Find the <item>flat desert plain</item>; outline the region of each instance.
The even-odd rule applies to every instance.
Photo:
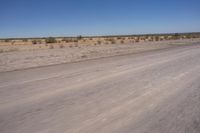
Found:
[[[200,133],[200,43],[196,40],[181,40],[169,42],[160,42],[132,44],[101,45],[95,46],[84,46],[72,48],[53,49],[29,51],[19,51],[5,52],[0,54],[1,62],[1,68],[0,79],[0,133]],[[86,60],[84,61],[74,62],[79,60]],[[47,65],[58,63],[58,65]],[[73,62],[75,63],[64,63],[66,62]],[[8,71],[17,69],[17,71]]]
[[[179,46],[184,45],[189,45],[194,44],[200,42],[199,38],[193,39],[187,39],[173,40],[151,41],[143,41],[137,42],[125,39],[123,40],[115,41],[111,39],[106,42],[105,43],[105,39],[101,40],[97,39],[89,40],[88,42],[83,39],[79,42],[67,43],[63,43],[58,41],[57,43],[51,43],[47,44],[40,41],[40,44],[32,44],[36,42],[23,42],[25,41],[20,42],[16,41],[13,44],[13,41],[7,42],[0,42],[0,72],[10,71],[36,67],[52,65],[66,63],[74,62],[105,57],[120,55],[132,54],[142,52],[161,49],[166,48]]]

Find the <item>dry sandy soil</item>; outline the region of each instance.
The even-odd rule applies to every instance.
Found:
[[[0,73],[0,133],[200,133],[200,42],[196,44],[167,48],[134,54],[89,60],[80,62],[55,65],[8,72]],[[124,47],[120,46],[109,46],[108,48],[96,47],[99,49],[108,50],[101,53],[116,54],[116,51],[110,52],[112,48],[126,52],[130,49],[130,53],[136,48],[128,45]],[[39,60],[31,59],[26,60],[34,63],[46,60],[46,62],[52,62],[56,59],[58,63],[65,59],[52,57],[52,61],[47,57],[41,60],[39,56]],[[151,48],[163,46],[164,45],[147,45]],[[59,52],[53,50],[50,52],[61,53],[65,51]],[[44,54],[44,51],[40,52],[36,52]],[[141,47],[135,46],[139,49]]]
[[[34,49],[35,46],[23,45],[14,45],[11,47],[15,49],[12,50],[11,48],[9,52],[1,52],[0,55],[0,72],[10,71],[15,70],[28,68],[33,67],[45,66],[49,65],[65,63],[74,62],[90,59],[119,55],[142,52],[147,51],[159,49],[181,45],[189,44],[189,45],[193,43],[200,42],[200,39],[186,39],[182,40],[167,41],[153,42],[145,42],[133,43],[129,43],[119,44],[121,43],[113,44],[107,44],[85,45],[79,45],[71,47],[55,47],[48,49]],[[1,50],[2,49],[9,49],[7,48],[12,46],[11,45],[0,45]],[[39,47],[41,46],[39,45],[35,45]]]

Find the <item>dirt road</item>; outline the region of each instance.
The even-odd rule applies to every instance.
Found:
[[[85,61],[77,63],[66,64],[9,72],[0,73],[0,133],[200,133],[200,45],[193,45],[191,46],[183,46],[154,51],[138,54],[131,54],[123,56],[118,56],[93,60]]]

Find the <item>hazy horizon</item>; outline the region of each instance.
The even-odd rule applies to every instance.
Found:
[[[113,37],[117,36],[115,37],[120,36],[132,36],[136,35],[134,36],[147,35],[158,35],[156,34],[160,35],[173,34],[197,34],[195,33],[200,34],[200,32],[175,32],[173,33],[147,33],[131,34],[113,34],[97,35],[79,35],[65,36],[66,35],[62,36],[38,36],[22,37],[3,37],[5,38],[0,37],[0,39],[24,39],[28,38],[26,39],[34,38],[32,39],[37,38],[52,38],[50,37],[57,38],[63,38],[61,37],[65,38],[63,37],[70,38],[75,38],[80,36],[85,37],[105,37],[103,36],[107,37],[111,36],[110,37],[114,36]]]

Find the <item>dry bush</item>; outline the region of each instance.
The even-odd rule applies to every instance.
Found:
[[[96,42],[98,43],[96,44],[99,44],[100,46],[101,42],[100,40]]]
[[[112,39],[110,38],[105,38],[105,41],[110,41]]]
[[[186,35],[187,40],[188,39],[191,39],[193,37],[190,35]]]
[[[32,44],[37,44],[37,40],[34,40],[33,39]]]
[[[80,34],[78,37],[77,35],[77,40],[79,40],[83,39],[83,38]]]
[[[73,40],[75,39],[67,38],[62,41],[65,41],[67,43],[71,43],[75,41]]]
[[[140,40],[143,41],[146,39],[144,37],[140,37]]]
[[[149,37],[149,41],[153,41],[153,37]]]
[[[11,42],[11,39],[5,39],[4,42]]]
[[[135,37],[133,36],[130,38],[135,39]]]
[[[42,40],[37,40],[38,45],[39,44],[42,44]]]
[[[173,37],[175,40],[182,38],[181,37],[177,32]]]
[[[164,36],[164,40],[168,40],[168,36]]]
[[[72,41],[75,43],[78,43],[78,40],[76,39]]]
[[[140,42],[140,38],[138,36],[135,40],[135,42]]]
[[[70,40],[67,38],[63,38],[62,41],[68,43]]]
[[[82,55],[81,58],[87,58],[87,55]]]
[[[55,38],[51,37],[47,38],[45,40],[46,43],[56,43],[57,42]]]
[[[28,39],[22,39],[23,42],[28,42]]]
[[[105,40],[109,42],[111,42],[111,44],[115,44],[116,42],[117,41],[113,38],[106,38]]]
[[[124,44],[124,40],[121,40],[120,43],[123,44]]]
[[[155,39],[155,41],[159,41],[160,40],[159,36],[156,36]]]
[[[32,40],[32,44],[42,44],[42,40]]]
[[[116,42],[113,38],[111,41],[111,44],[115,44]]]
[[[0,49],[0,53],[3,53],[5,51],[2,49]]]
[[[187,34],[186,33],[185,38],[189,39],[194,38],[200,38],[200,34]]]
[[[147,35],[146,35],[142,37],[144,38],[142,39],[146,40],[150,37]]]

